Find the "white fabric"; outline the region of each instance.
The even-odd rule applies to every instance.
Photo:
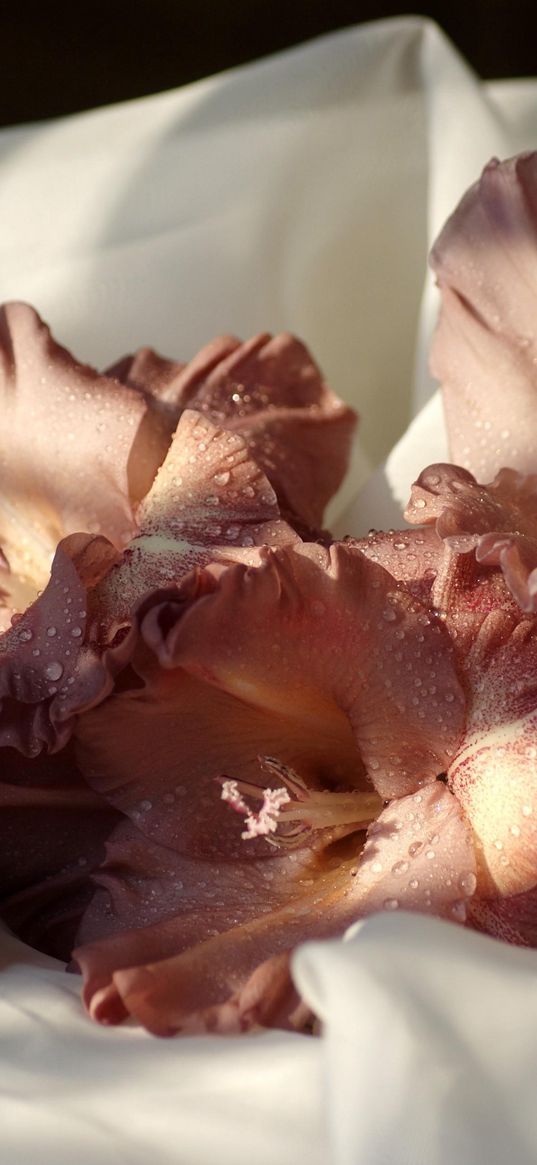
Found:
[[[425,462],[443,455],[442,419],[437,400],[427,406],[359,497],[367,473],[385,458],[431,391],[424,358],[436,307],[429,283],[422,298],[427,248],[446,214],[492,153],[506,155],[537,144],[537,82],[479,83],[435,26],[415,17],[358,28],[178,91],[47,124],[0,133],[0,300],[23,298],[35,304],[60,339],[85,359],[102,364],[144,342],[177,357],[187,357],[216,332],[289,329],[305,337],[334,387],[363,414],[360,445],[349,480],[332,512],[352,532],[396,522],[412,479]],[[156,1041],[133,1026],[103,1031],[86,1020],[78,1000],[78,980],[2,933],[0,939],[0,1159],[11,1165],[146,1165],[147,1160],[185,1165],[297,1165],[471,1165],[478,1160],[524,1165],[535,1159],[536,1111],[533,1102],[536,957],[431,920],[392,916],[369,919],[349,943],[309,944],[296,957],[296,980],[323,1017],[326,1032],[320,1040],[277,1033],[224,1041],[213,1038]]]

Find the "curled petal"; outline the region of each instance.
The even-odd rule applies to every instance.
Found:
[[[171,433],[176,425],[182,410],[187,407],[199,384],[203,382],[216,366],[241,346],[241,341],[229,335],[216,338],[206,345],[186,364],[162,357],[150,348],[144,347],[134,354],[122,358],[108,370],[108,375],[116,377],[122,383],[143,393],[149,405],[159,407],[161,413],[167,413],[172,425]]]
[[[476,888],[470,835],[456,801],[444,786],[435,783],[416,797],[408,797],[383,812],[360,862],[360,838],[355,835],[339,843],[339,849],[325,851],[312,861],[308,878],[295,879],[289,902],[171,956],[141,965],[112,969],[109,960],[106,974],[98,976],[99,961],[106,966],[106,942],[78,950],[75,955],[85,974],[87,1007],[100,1022],[116,1022],[130,1013],[150,1030],[160,1035],[203,1030],[236,1031],[256,1023],[289,1023],[289,1004],[286,997],[288,952],[303,939],[341,934],[353,921],[375,910],[404,908],[440,914],[459,922],[465,919],[466,903]]]
[[[432,251],[431,261],[442,295],[442,311],[431,354],[431,369],[443,385],[451,459],[486,481],[504,465],[528,474],[537,470],[533,436],[537,414],[537,340],[535,330],[537,231],[537,155],[531,152],[500,164],[495,159],[486,167],[480,180],[468,191],[442,231]]]
[[[456,466],[434,465],[424,470],[413,487],[406,515],[409,521],[417,523],[435,523],[437,535],[456,553],[468,553],[474,549],[478,563],[501,566],[508,587],[523,611],[534,614],[537,610],[537,474],[526,476],[511,469],[502,469],[491,483],[480,486],[469,472]]]
[[[325,506],[342,481],[347,466],[355,420],[355,414],[341,402],[324,382],[317,366],[302,342],[286,333],[273,337],[263,333],[243,344],[232,337],[221,337],[209,344],[186,366],[174,365],[143,349],[130,363],[126,359],[112,370],[129,384],[134,385],[152,396],[161,416],[177,418],[184,407],[198,410],[222,427],[242,434],[252,455],[275,489],[282,509],[311,528],[319,526]]]
[[[537,882],[537,632],[534,619],[521,619],[515,610],[496,608],[486,614],[463,661],[465,685],[468,693],[468,711],[465,735],[448,772],[449,785],[461,803],[474,832],[478,857],[479,891],[484,896],[521,894],[531,889]]]
[[[474,897],[470,905],[469,914],[469,922],[474,928],[501,940],[516,945],[533,948],[537,947],[537,890],[534,888],[527,892],[504,897],[484,898]]]
[[[335,544],[329,551],[307,545],[288,551],[265,552],[266,566],[253,572],[238,569],[222,578],[217,594],[189,614],[172,632],[176,664],[216,686],[283,716],[291,704],[313,728],[320,693],[347,716],[354,730],[358,748],[375,787],[385,797],[400,795],[441,772],[462,728],[463,697],[454,668],[451,645],[443,627],[382,569],[348,546]]]
[[[52,566],[51,578],[44,592],[0,639],[0,744],[13,746],[31,756],[45,748],[56,749],[65,744],[70,734],[75,713],[95,699],[111,682],[100,664],[96,667],[86,643],[87,594],[89,590],[118,559],[118,553],[105,538],[71,534],[59,544]]]
[[[182,415],[167,456],[138,512],[139,536],[131,542],[120,564],[107,577],[93,599],[96,618],[113,626],[132,619],[135,607],[146,594],[171,584],[179,584],[189,571],[210,562],[258,561],[256,546],[293,544],[299,541],[298,535],[281,517],[275,494],[267,479],[253,460],[242,437],[219,428],[199,413],[187,409]]]
[[[197,599],[153,612],[149,604],[140,622],[141,642],[131,661],[145,683],[138,691],[119,693],[78,721],[79,761],[90,782],[150,836],[185,853],[241,853],[243,820],[225,808],[214,780],[225,774],[239,781],[260,784],[259,756],[280,758],[313,789],[371,789],[371,780],[383,798],[402,794],[433,778],[446,767],[462,732],[463,697],[453,662],[453,652],[445,628],[383,570],[349,547],[337,546],[328,551],[312,545],[263,553],[263,564],[255,570],[236,565],[217,577],[212,571],[201,572]],[[175,796],[178,786],[183,792],[180,816],[166,808],[164,797]],[[267,851],[262,837],[247,842],[254,854]]]
[[[354,413],[339,400],[326,384],[306,347],[296,338],[286,333],[273,337],[262,335],[243,345],[216,367],[198,391],[191,407],[208,407],[218,416],[227,418],[221,423],[243,434],[256,460],[264,470],[275,489],[281,505],[313,528],[321,524],[325,506],[342,481],[347,465],[356,418]]]
[[[372,530],[367,537],[359,539],[349,537],[345,539],[345,544],[359,550],[371,561],[377,563],[390,573],[398,582],[404,582],[407,590],[418,599],[426,603],[430,600],[431,589],[438,572],[442,567],[443,544],[436,531],[427,527],[418,530],[408,529],[385,532]]]
[[[436,782],[414,794],[397,800],[388,805],[369,829],[357,877],[367,913],[382,909],[389,911],[404,909],[433,914],[457,922],[466,921],[467,904],[476,890],[476,869],[471,830],[456,799],[441,782]]]
[[[128,468],[133,446],[146,410],[141,396],[75,361],[71,355],[53,340],[49,330],[30,306],[14,303],[0,309],[0,402],[2,417],[0,449],[3,470],[0,497],[0,540],[13,574],[31,582],[35,592],[47,582],[53,553],[62,536],[78,531],[103,532],[115,545],[124,546],[135,530],[130,496]],[[143,461],[143,447],[138,454]]]

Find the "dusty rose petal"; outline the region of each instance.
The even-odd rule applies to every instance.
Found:
[[[137,603],[148,593],[158,588],[176,584],[192,569],[212,561],[258,561],[255,546],[292,544],[299,541],[298,534],[282,520],[274,491],[252,458],[242,437],[217,427],[208,418],[188,409],[182,416],[167,456],[137,514],[141,533],[130,544],[122,561],[107,577],[95,595],[94,604],[97,616],[109,620],[113,613],[114,623],[131,618]]]
[[[221,337],[209,344],[186,366],[173,364],[144,349],[129,364],[126,359],[112,370],[128,383],[158,398],[160,415],[171,417],[187,407],[208,415],[221,427],[242,433],[254,457],[274,487],[283,508],[312,528],[320,526],[325,505],[340,484],[346,469],[356,416],[331,392],[306,347],[297,339],[287,334],[275,335],[261,334],[242,344],[232,337]]]
[[[104,985],[96,976],[99,957],[106,960],[106,943],[75,953],[87,979],[86,1000],[91,1014],[102,1022],[114,1022],[126,1012],[135,1016],[152,1032],[166,1036],[176,1031],[241,1030],[252,1022],[278,1022],[278,1007],[274,1007],[274,975],[281,977],[276,985],[276,1001],[284,984],[281,975],[287,953],[303,939],[341,934],[350,923],[372,911],[403,908],[439,914],[461,923],[466,917],[466,903],[476,888],[471,837],[455,798],[438,782],[417,795],[405,798],[382,812],[363,857],[359,861],[359,838],[346,838],[333,853],[322,854],[310,878],[296,885],[296,894],[288,905],[261,915],[176,955],[140,966],[116,970]],[[247,1003],[253,994],[255,1006],[249,1017]],[[279,964],[266,962],[278,958]]]
[[[100,665],[95,669],[93,655],[85,642],[88,588],[95,584],[117,559],[118,555],[113,546],[103,538],[84,535],[71,535],[59,544],[53,561],[50,581],[44,592],[0,639],[0,744],[13,746],[32,756],[44,747],[59,748],[69,737],[74,713],[97,697],[108,681]]]
[[[0,310],[0,394],[2,413],[0,447],[3,469],[0,496],[0,541],[13,573],[33,585],[34,593],[47,582],[54,549],[62,537],[75,531],[103,532],[115,545],[125,545],[135,530],[129,493],[128,464],[137,434],[146,410],[140,395],[80,364],[55,342],[33,309],[24,304],[9,304]],[[144,448],[139,447],[137,460],[144,461]]]
[[[148,347],[141,348],[133,355],[125,356],[107,370],[108,375],[116,377],[122,383],[143,393],[154,402],[167,407],[170,419],[174,416],[174,429],[182,409],[189,406],[189,401],[198,386],[220,362],[241,346],[240,340],[231,336],[220,336],[208,343],[187,364],[163,357]]]
[[[528,474],[537,470],[534,435],[537,418],[537,343],[534,323],[537,298],[537,155],[532,152],[502,163],[492,160],[449,219],[433,249],[431,261],[443,297],[442,311],[431,354],[431,371],[442,381],[452,460],[473,472],[481,480],[489,480],[504,465]]]
[[[162,464],[178,421],[197,382],[209,373],[213,367],[241,342],[231,337],[219,337],[208,344],[186,365],[162,357],[149,348],[143,348],[133,355],[124,357],[109,369],[107,374],[142,394],[148,411],[140,427],[129,464],[131,495],[136,501],[142,500],[151,487],[157,468]]]
[[[256,460],[264,470],[275,489],[281,505],[314,528],[321,524],[325,506],[340,484],[347,467],[356,417],[327,386],[306,347],[296,338],[286,333],[273,337],[262,335],[243,345],[217,366],[190,402],[191,407],[208,409],[225,425],[243,433]]]
[[[202,942],[178,955],[127,969],[117,969],[112,976],[113,991],[106,996],[107,1008],[102,1007],[103,997],[98,998],[99,1009],[96,1014],[91,991],[91,982],[97,968],[93,964],[99,951],[88,951],[91,962],[85,963],[85,949],[74,952],[89,983],[85,1001],[91,1014],[101,1021],[106,1020],[110,1005],[115,1007],[118,993],[126,1010],[157,1035],[169,1035],[176,1031],[224,1030],[229,1022],[229,1001],[243,989],[258,966],[275,955],[283,955],[304,938],[341,933],[355,916],[351,901],[354,885],[350,872],[350,861],[348,857],[329,872],[323,871],[286,907],[261,915],[250,922]],[[217,1016],[223,1006],[225,1015]]]
[[[285,717],[292,706],[305,723],[318,724],[319,695],[325,708],[330,702],[347,716],[354,730],[358,747],[376,788],[385,797],[400,795],[441,772],[462,728],[462,694],[454,668],[452,648],[443,627],[384,570],[347,545],[335,545],[329,550],[305,545],[286,551],[265,552],[267,564],[254,572],[238,568],[222,577],[218,591],[187,615],[171,632],[175,664],[219,688]]]
[[[516,945],[533,948],[537,947],[537,890],[534,888],[527,892],[506,897],[497,897],[489,899],[474,898],[469,908],[469,922],[473,927],[498,939]]]
[[[377,563],[390,573],[397,581],[404,582],[410,593],[426,604],[430,598],[431,588],[441,565],[443,553],[443,544],[435,530],[426,527],[418,530],[408,529],[385,532],[372,530],[368,536],[360,539],[346,538],[344,543],[359,550],[371,561]]]
[[[437,533],[451,549],[458,553],[475,552],[478,562],[501,567],[509,589],[523,610],[529,613],[537,612],[537,475],[526,476],[510,469],[501,469],[492,483],[480,486],[471,474],[457,466],[433,465],[424,470],[414,485],[406,516],[409,521],[417,523],[434,522]]]
[[[449,785],[461,803],[474,831],[478,858],[479,892],[484,896],[521,894],[537,884],[537,630],[534,619],[522,619],[516,611],[496,607],[483,617],[472,646],[461,661],[469,704],[465,735],[448,772]]]
[[[125,962],[142,962],[156,956],[175,953],[290,901],[300,891],[303,880],[310,878],[318,860],[315,853],[306,847],[291,850],[266,847],[262,857],[254,856],[244,842],[236,858],[219,860],[191,857],[154,842],[129,821],[124,819],[107,841],[106,856],[94,877],[97,892],[80,925],[78,942],[85,945],[105,939],[109,940],[110,961],[107,965],[113,969]],[[169,813],[181,814],[182,796],[178,793],[173,800],[170,794],[165,803]],[[233,817],[221,802],[221,827],[223,833]]]
[[[220,791],[214,780],[222,775],[260,785],[270,784],[259,765],[259,756],[274,756],[292,768],[314,789],[376,787],[384,798],[414,789],[445,770],[462,731],[462,694],[453,665],[451,644],[444,628],[382,569],[350,548],[312,546],[264,553],[264,566],[252,570],[237,565],[216,578],[207,573],[202,596],[183,607],[169,603],[155,616],[149,607],[141,622],[142,643],[131,661],[146,683],[141,689],[116,695],[81,719],[77,729],[80,762],[91,783],[134,820],[143,831],[163,844],[200,856],[242,851],[241,821],[227,809],[230,821],[224,825]],[[180,815],[163,798],[182,794]],[[251,842],[253,852],[266,852],[263,838]]]
[[[164,359],[147,348],[118,362],[110,371],[122,381],[153,397],[152,409],[170,425],[184,408],[196,409],[209,416],[223,428],[241,432],[254,456],[275,489],[283,508],[314,530],[321,523],[326,503],[339,486],[346,469],[355,421],[353,411],[345,407],[325,384],[315,362],[302,342],[286,333],[275,337],[263,333],[244,344],[232,337],[219,337],[206,346],[186,366]]]
[[[357,878],[369,912],[382,909],[389,911],[400,909],[431,913],[458,922],[465,922],[467,903],[476,890],[476,871],[472,832],[458,802],[442,782],[438,781],[412,795],[393,801],[370,827]]]

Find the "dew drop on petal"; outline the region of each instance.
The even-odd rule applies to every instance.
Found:
[[[383,908],[388,911],[393,911],[399,909],[399,903],[398,899],[394,898],[386,898],[383,903]]]
[[[477,884],[477,880],[476,876],[471,870],[462,874],[459,879],[459,887],[466,895],[472,895],[475,891]]]
[[[55,681],[60,679],[64,671],[62,664],[58,661],[52,661],[45,667],[45,673],[48,679]]]

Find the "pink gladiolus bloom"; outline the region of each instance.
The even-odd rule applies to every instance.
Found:
[[[336,543],[320,528],[325,505],[343,477],[355,418],[327,387],[303,344],[289,336],[215,340],[185,366],[143,349],[100,374],[75,362],[24,304],[3,308],[0,332],[0,391],[5,424],[0,437],[0,744],[1,916],[22,938],[82,970],[84,1001],[91,1017],[108,1025],[133,1015],[151,1032],[239,1031],[261,1024],[310,1029],[312,1018],[295,993],[289,974],[289,954],[303,939],[339,935],[354,921],[376,910],[427,912],[525,946],[537,943],[537,478],[533,280],[537,243],[537,157],[489,166],[447,224],[432,254],[444,303],[433,347],[433,367],[443,383],[453,465],[429,466],[412,489],[407,529]]]

